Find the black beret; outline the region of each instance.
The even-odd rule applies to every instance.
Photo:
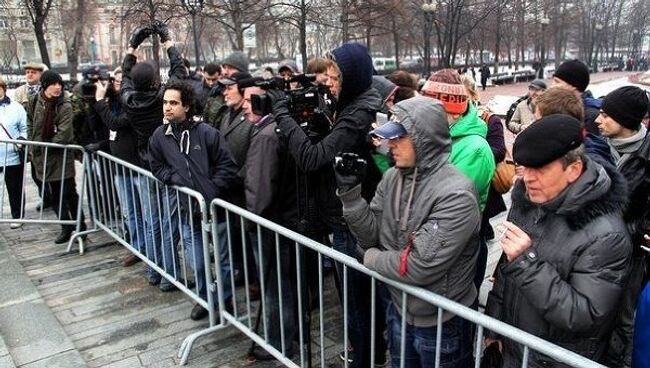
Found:
[[[638,130],[643,119],[648,110],[648,97],[645,91],[638,87],[632,86],[623,86],[609,93],[605,98],[602,105],[601,110],[613,119],[619,124],[631,130]]]
[[[560,158],[570,151],[580,146],[583,142],[582,125],[580,121],[568,115],[558,114],[552,114],[544,117],[536,121],[518,135],[513,146],[513,157],[516,163],[523,166],[535,168],[544,166],[549,163]]]

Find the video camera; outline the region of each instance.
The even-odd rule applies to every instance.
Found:
[[[239,83],[239,88],[258,87],[264,90],[276,90],[283,91],[288,99],[289,111],[292,117],[313,141],[318,141],[329,133],[333,124],[331,117],[334,103],[327,87],[315,84],[316,76],[309,74],[298,74],[288,78],[277,77],[269,79],[259,78],[253,78],[245,80]],[[251,106],[254,113],[260,116],[266,116],[272,112],[272,101],[269,95],[251,95]],[[297,83],[298,87],[291,87]]]
[[[109,83],[113,83],[113,78],[109,74],[107,69],[105,69],[98,65],[94,65],[87,68],[82,71],[83,81],[81,85],[81,93],[83,98],[91,100],[95,98],[96,87],[95,83],[98,81],[109,81]]]

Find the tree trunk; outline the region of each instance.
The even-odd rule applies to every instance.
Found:
[[[499,67],[500,46],[501,42],[501,22],[497,20],[496,24],[495,37],[495,47],[494,51],[495,55],[494,66],[494,72],[495,74],[499,73],[498,67]],[[500,21],[502,14],[502,2],[497,3],[497,10],[496,19]]]
[[[302,58],[302,64],[301,66],[303,71],[306,71],[307,67],[307,29],[306,31],[307,23],[307,6],[305,0],[301,0],[300,29],[300,51]]]
[[[40,17],[33,23],[34,27],[35,35],[41,57],[42,63],[48,66],[48,68],[51,68],[51,64],[44,34],[44,23],[45,19]]]
[[[70,46],[67,51],[68,59],[68,65],[70,69],[70,73],[71,81],[77,82],[78,64],[78,60],[79,50],[82,44],[84,20],[85,8],[85,0],[77,0],[77,8],[75,11],[75,16],[76,20],[73,38],[72,42]]]
[[[396,68],[399,68],[400,64],[399,43],[399,34],[397,30],[395,19],[395,17],[391,17],[392,22],[391,27],[392,25],[392,31],[394,47],[395,60],[396,64]]]

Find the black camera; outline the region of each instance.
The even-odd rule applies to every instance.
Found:
[[[337,171],[343,175],[350,176],[358,176],[362,177],[366,174],[367,162],[358,155],[354,153],[339,153],[335,158],[335,166]]]
[[[256,78],[240,82],[240,88],[245,88],[255,86],[265,90],[273,89],[283,91],[288,98],[289,111],[291,115],[312,140],[319,140],[329,133],[333,124],[332,115],[334,103],[329,91],[325,86],[315,84],[316,75],[298,74],[286,79],[279,77],[270,79]],[[251,108],[256,115],[265,116],[272,112],[272,102],[270,97],[265,95],[251,95]]]
[[[109,83],[113,83],[113,78],[109,76],[108,70],[99,65],[95,65],[87,68],[82,71],[83,81],[81,85],[81,93],[83,98],[91,100],[95,98],[96,87],[95,83],[98,81],[109,81]]]

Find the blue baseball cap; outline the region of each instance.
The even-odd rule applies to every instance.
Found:
[[[395,121],[391,120],[373,130],[368,134],[382,139],[386,139],[390,140],[399,138],[404,136],[408,134],[408,133],[402,124]]]

